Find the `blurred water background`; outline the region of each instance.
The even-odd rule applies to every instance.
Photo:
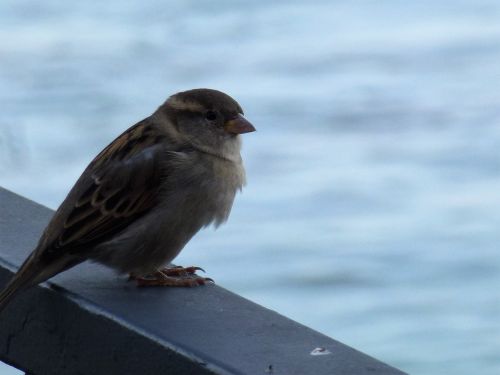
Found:
[[[189,244],[175,263],[202,265],[219,284],[413,374],[500,374],[500,152],[500,2],[492,0],[387,1],[176,1],[78,2],[2,0],[0,8],[0,185],[55,209],[92,157],[128,126],[150,114],[170,93],[196,87],[218,88],[236,97],[259,132],[244,136],[244,155],[249,183],[237,200],[229,223],[217,231],[206,230]]]

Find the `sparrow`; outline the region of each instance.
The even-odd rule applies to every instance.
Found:
[[[213,280],[198,276],[195,272],[202,269],[198,267],[166,267],[200,229],[214,223],[215,228],[227,220],[236,194],[245,185],[245,172],[240,154],[241,134],[255,131],[254,126],[243,117],[243,110],[235,100],[223,92],[211,89],[194,89],[172,95],[150,116],[129,128],[100,152],[87,167],[57,210],[39,239],[38,244],[0,294],[0,312],[18,292],[42,282],[87,260],[105,265],[136,280],[138,285],[185,286],[202,285]]]

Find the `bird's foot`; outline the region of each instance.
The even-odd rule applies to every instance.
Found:
[[[203,268],[195,266],[185,267],[179,266],[176,266],[172,267],[168,267],[164,268],[159,271],[160,272],[168,276],[180,277],[178,276],[184,277],[188,276],[195,275],[197,271],[201,271],[205,273],[205,271]]]
[[[210,283],[214,283],[213,279],[197,276],[195,272],[199,270],[204,271],[201,267],[183,267],[175,266],[177,267],[164,268],[153,274],[143,277],[139,277],[131,274],[129,279],[135,280],[138,286],[163,286],[186,287],[191,287],[203,285]]]

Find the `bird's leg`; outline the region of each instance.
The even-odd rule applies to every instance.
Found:
[[[140,277],[131,274],[129,279],[135,280],[138,286],[165,286],[190,287],[204,285],[208,283],[214,283],[213,279],[201,277],[194,273],[198,270],[203,270],[199,267],[173,267],[169,268],[165,268],[158,271],[151,275]]]

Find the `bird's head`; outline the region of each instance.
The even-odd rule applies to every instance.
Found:
[[[173,125],[182,139],[203,151],[229,158],[236,152],[239,158],[240,143],[239,134],[251,132],[256,130],[252,124],[243,117],[243,111],[241,107],[233,98],[222,92],[210,89],[194,89],[172,95],[159,109]]]

